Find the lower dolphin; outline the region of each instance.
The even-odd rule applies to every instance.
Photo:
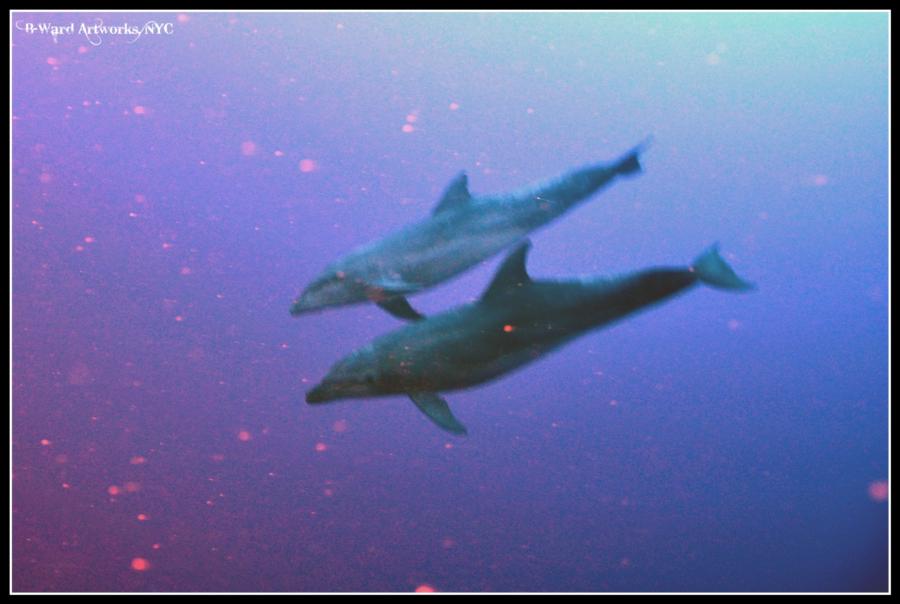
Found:
[[[680,268],[652,268],[615,277],[560,281],[531,279],[524,264],[531,243],[526,241],[508,256],[480,300],[409,324],[376,339],[335,364],[321,383],[306,394],[307,403],[316,404],[340,399],[405,394],[439,427],[454,434],[466,434],[466,429],[454,416],[446,402],[436,393],[467,388],[496,378],[537,359],[579,335],[621,319],[672,297],[702,283],[719,289],[741,291],[753,289],[753,285],[739,278],[719,254],[717,245],[711,246],[689,266]]]

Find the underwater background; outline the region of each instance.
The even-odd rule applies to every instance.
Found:
[[[20,13],[12,13],[12,590],[36,591],[887,591],[888,587],[888,13]],[[327,264],[351,249],[429,215],[451,177],[466,169],[473,194],[509,191],[585,164],[614,159],[651,134],[655,140],[642,159],[644,174],[617,182],[532,237],[529,271],[536,279],[613,274],[660,265],[684,265],[716,240],[729,263],[759,289],[741,296],[702,287],[606,329],[589,333],[541,360],[489,384],[444,395],[470,434],[463,439],[440,431],[403,396],[307,406],[303,396],[342,356],[403,324],[373,305],[342,307],[294,318],[287,313],[292,300]],[[502,256],[410,300],[429,315],[479,298]],[[142,29],[100,33],[80,29],[98,24]],[[50,35],[39,24],[74,27]]]

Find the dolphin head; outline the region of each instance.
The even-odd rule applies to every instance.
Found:
[[[324,379],[306,395],[306,401],[311,404],[322,403],[344,398],[354,398],[372,396],[384,394],[381,374],[375,352],[370,345],[354,352],[334,365]]]
[[[354,278],[345,271],[337,269],[329,269],[311,283],[293,303],[290,310],[291,315],[295,316],[327,307],[344,305],[364,301],[366,297],[366,291],[362,280]]]

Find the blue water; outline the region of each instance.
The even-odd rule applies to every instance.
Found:
[[[16,13],[12,14],[12,421],[12,586],[20,591],[883,591],[888,589],[888,13],[253,14]],[[655,137],[639,177],[620,181],[535,236],[528,269],[537,278],[614,274],[659,265],[684,265],[715,240],[737,272],[760,287],[741,296],[702,287],[633,318],[576,340],[539,362],[484,386],[445,395],[470,435],[461,439],[438,430],[404,396],[309,407],[303,397],[338,358],[402,324],[370,304],[292,318],[289,303],[328,263],[355,247],[428,215],[454,173],[467,169],[472,193],[498,193],[623,153],[649,134]],[[411,300],[428,315],[477,298],[497,267],[500,257]],[[161,33],[82,35],[78,27],[168,23]],[[27,27],[41,23],[76,27],[55,37]]]

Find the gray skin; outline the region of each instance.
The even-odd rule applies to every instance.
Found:
[[[409,305],[404,296],[422,291],[447,280],[521,241],[530,233],[557,218],[620,176],[640,173],[639,155],[647,145],[646,141],[617,160],[577,169],[562,176],[509,194],[472,197],[468,190],[466,173],[460,173],[450,184],[430,217],[352,251],[330,265],[303,292],[289,310],[295,316],[329,307],[373,301],[401,319],[421,318]]]
[[[507,258],[484,295],[479,301],[415,322],[382,336],[338,362],[319,385],[307,393],[306,402],[314,404],[340,399],[407,394],[430,419],[447,431],[463,435],[466,431],[436,392],[463,389],[489,381],[536,360],[575,337],[657,304],[702,282],[716,288],[740,291],[752,289],[752,285],[740,279],[719,255],[716,246],[709,248],[689,267],[648,269],[613,278],[597,278],[563,281],[533,281],[527,274],[524,263],[530,245],[526,240]]]

